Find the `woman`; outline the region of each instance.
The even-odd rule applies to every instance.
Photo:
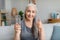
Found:
[[[16,23],[14,27],[15,31],[15,35],[14,40],[39,40],[37,39],[41,40],[44,40],[44,32],[41,21],[38,19],[37,23],[35,20],[37,10],[36,5],[32,4],[28,4],[27,8],[26,6],[25,14],[25,18],[26,19],[22,20],[21,24]]]

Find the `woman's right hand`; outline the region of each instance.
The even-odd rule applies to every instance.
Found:
[[[15,33],[20,34],[21,34],[21,25],[17,23],[14,25]]]

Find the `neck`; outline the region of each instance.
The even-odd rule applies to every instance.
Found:
[[[33,20],[29,20],[25,19],[25,23],[28,28],[32,28],[32,24]]]

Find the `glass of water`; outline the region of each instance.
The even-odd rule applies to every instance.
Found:
[[[21,19],[20,15],[16,15],[15,18],[15,22],[19,24],[21,24]]]

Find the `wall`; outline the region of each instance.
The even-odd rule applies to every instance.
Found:
[[[23,12],[25,8],[28,3],[28,0],[12,0],[11,2],[12,8],[15,7],[16,7],[18,11],[23,10]]]
[[[60,13],[60,0],[37,0],[37,7],[39,12],[38,12],[41,19],[43,23],[46,23],[48,19],[49,17],[50,19],[50,16],[51,12],[55,11],[59,11]]]
[[[53,11],[59,11],[60,12],[60,0],[37,0],[37,9],[38,9],[38,13],[37,14],[40,18],[43,23],[46,23],[49,17],[50,18],[50,14],[51,14],[51,12],[53,12]],[[18,12],[19,10],[23,10],[23,12],[27,4],[28,4],[28,0],[10,0],[10,1],[7,1],[6,5],[7,4],[6,8],[9,9],[10,8],[16,7],[18,9]],[[10,2],[10,1],[12,1]],[[9,2],[9,3],[8,3]],[[10,4],[11,3],[11,4]]]
[[[9,13],[11,10],[11,0],[4,0],[5,4],[5,8]]]
[[[0,0],[0,10],[3,9],[4,9],[4,0]]]

